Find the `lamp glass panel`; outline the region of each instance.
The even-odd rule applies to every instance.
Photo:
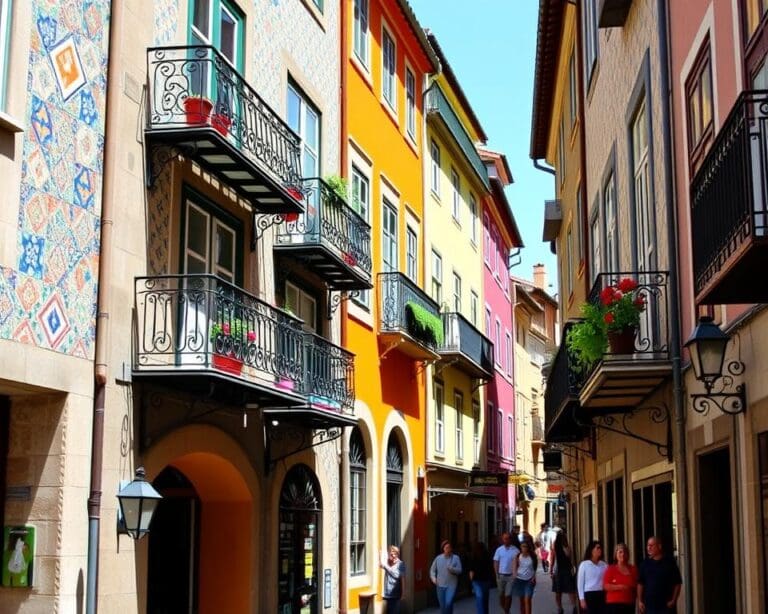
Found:
[[[139,527],[141,531],[148,531],[151,520],[159,500],[160,499],[144,499],[141,511],[140,522]]]
[[[698,342],[698,349],[701,373],[696,375],[709,379],[714,379],[721,376],[724,359],[725,351],[728,339],[712,339],[702,340]]]
[[[141,504],[141,499],[133,497],[121,497],[119,500],[126,528],[130,532],[135,531],[138,526],[139,520],[139,515]]]

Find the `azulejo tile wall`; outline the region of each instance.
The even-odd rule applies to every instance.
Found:
[[[17,268],[0,268],[0,337],[52,349],[58,352],[89,358],[93,355],[97,291],[110,4],[109,0],[32,0],[33,14],[28,78],[27,129],[24,137],[18,223]]]

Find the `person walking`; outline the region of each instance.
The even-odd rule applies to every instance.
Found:
[[[387,561],[380,561],[380,566],[385,572],[384,579],[384,583],[382,596],[386,605],[386,614],[399,614],[400,610],[400,603],[402,596],[402,588],[406,569],[405,564],[400,558],[400,552],[398,547],[391,545],[389,549],[389,555]]]
[[[502,535],[502,545],[497,548],[493,558],[494,570],[496,574],[500,605],[504,614],[508,614],[510,609],[512,599],[513,587],[513,582],[516,571],[517,556],[520,551],[518,546],[519,542],[509,533],[505,531]]]
[[[647,546],[648,557],[642,561],[639,569],[637,593],[637,601],[639,612],[643,614],[667,614],[676,612],[676,605],[682,586],[682,580],[679,568],[673,558],[664,554],[662,541],[657,537],[653,536],[648,539]]]
[[[520,543],[520,551],[516,558],[516,571],[514,583],[514,594],[520,598],[520,614],[532,614],[532,599],[536,583],[537,559],[532,542],[526,540]]]
[[[542,523],[540,526],[541,530],[537,537],[536,544],[539,549],[539,554],[542,564],[543,571],[548,573],[549,553],[552,545],[550,542],[551,538],[551,534],[547,523]]]
[[[629,563],[630,553],[628,546],[620,542],[616,547],[614,557],[614,563],[607,567],[604,577],[604,584],[606,608],[607,614],[634,614],[638,580],[638,571],[636,567]]]
[[[483,542],[478,542],[474,545],[468,567],[469,572],[469,576],[476,602],[476,610],[477,614],[489,614],[489,593],[494,575],[493,558]]]
[[[576,577],[572,551],[564,531],[559,531],[555,540],[550,557],[550,575],[552,579],[552,589],[554,593],[559,614],[563,614],[562,594],[570,595],[573,612],[577,613],[579,607],[576,588]]]
[[[441,614],[453,614],[453,605],[459,578],[462,572],[462,568],[460,558],[453,551],[452,546],[449,540],[443,540],[440,547],[441,553],[436,556],[430,568],[430,579],[436,587],[438,600]]]
[[[577,589],[582,610],[592,614],[604,614],[605,596],[603,585],[604,576],[607,565],[603,559],[602,543],[597,540],[591,540],[588,545],[583,560],[579,565],[577,577]]]

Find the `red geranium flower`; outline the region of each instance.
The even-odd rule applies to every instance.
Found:
[[[609,312],[604,315],[604,319],[607,324],[612,324],[614,321],[614,315]]]
[[[603,305],[608,305],[612,302],[613,298],[613,287],[609,286],[601,290],[600,297],[601,301]]]
[[[630,278],[624,278],[619,281],[617,285],[618,289],[625,293],[636,289],[638,285],[637,282]]]
[[[222,326],[222,330],[223,334],[228,335],[230,335],[231,329],[231,328],[229,323],[224,323]]]

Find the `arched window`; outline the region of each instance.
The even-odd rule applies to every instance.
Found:
[[[401,536],[401,496],[403,480],[403,457],[397,436],[393,431],[390,435],[388,442],[386,460],[387,534],[388,545],[400,546]]]
[[[365,447],[360,429],[356,426],[351,433],[349,447],[350,479],[350,575],[363,575],[366,570],[365,566],[366,518],[366,454]]]

